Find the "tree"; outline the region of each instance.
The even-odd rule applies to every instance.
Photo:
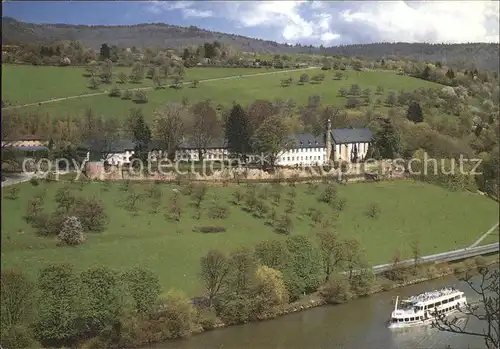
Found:
[[[122,276],[122,278],[125,283],[128,292],[132,298],[135,304],[135,308],[138,313],[147,313],[151,311],[156,303],[161,289],[157,276],[153,274],[150,270],[136,267],[126,271]]]
[[[0,301],[1,310],[0,315],[2,331],[5,331],[15,326],[28,322],[33,314],[34,306],[33,302],[34,290],[34,283],[23,274],[14,270],[5,269],[1,271],[0,278],[1,291],[0,295],[1,303]]]
[[[213,304],[213,300],[221,291],[228,279],[231,268],[231,265],[228,257],[223,253],[218,250],[210,250],[206,255],[202,257],[200,261],[201,267],[201,271],[200,275],[205,287],[206,292],[208,297],[210,306]]]
[[[85,237],[81,223],[77,216],[70,216],[65,218],[62,222],[61,229],[58,237],[61,243],[68,245],[77,245],[81,244],[85,241]]]
[[[125,84],[128,80],[128,78],[125,72],[121,71],[123,72],[119,72],[117,78],[118,78],[118,82],[122,84]]]
[[[261,264],[266,266],[283,272],[289,265],[290,259],[290,255],[285,243],[280,240],[270,240],[268,241],[263,241],[255,246],[255,254],[260,263]]]
[[[101,65],[100,71],[101,69],[100,76],[102,82],[108,84],[112,82],[112,62],[108,59],[106,59]]]
[[[141,103],[141,104],[149,102],[148,101],[148,95],[146,91],[144,90],[138,90],[135,92],[135,96],[134,101],[137,103]]]
[[[80,275],[83,297],[84,308],[83,317],[90,335],[97,335],[108,326],[112,326],[117,323],[124,310],[123,295],[118,273],[104,266],[96,266],[83,271]]]
[[[383,87],[379,85],[380,86],[377,86],[375,94],[378,95],[382,95],[384,93],[384,89]]]
[[[100,85],[100,81],[95,76],[91,76],[89,80],[89,86],[90,88],[95,90],[98,89],[99,85]]]
[[[167,294],[165,298],[165,310],[163,311],[166,321],[166,328],[171,339],[188,337],[191,333],[191,329],[194,311],[193,312],[192,302],[183,292],[171,290]]]
[[[274,167],[279,154],[291,146],[292,142],[289,137],[287,126],[281,118],[277,116],[273,116],[266,119],[256,131],[252,140],[252,147],[256,153],[261,153],[261,163],[263,166],[268,165]]]
[[[105,43],[104,42],[101,46],[100,51],[100,60],[105,60],[110,58],[110,47]]]
[[[248,115],[239,104],[235,104],[231,110],[228,118],[225,123],[225,138],[227,141],[228,148],[231,153],[246,160],[246,156],[251,150],[251,143],[250,139],[251,135],[251,127]]]
[[[133,83],[137,83],[141,82],[144,77],[144,66],[140,63],[138,62],[133,65],[131,73],[129,77],[130,79]]]
[[[323,270],[325,277],[325,282],[328,282],[331,274],[335,269],[346,257],[347,251],[345,250],[345,246],[338,233],[334,232],[330,230],[322,230],[317,235]]]
[[[479,305],[469,304],[459,310],[461,314],[454,316],[446,316],[443,314],[437,314],[432,326],[442,331],[479,337],[484,339],[486,348],[491,349],[496,349],[500,347],[499,332],[499,328],[500,290],[499,277],[500,273],[498,268],[485,268],[478,268],[478,281],[473,280],[472,274],[466,274],[461,280],[466,282],[476,295],[472,298],[479,298]],[[476,331],[467,326],[471,318],[481,321],[480,330]],[[465,321],[457,321],[465,316]]]
[[[182,140],[185,130],[185,126],[184,121],[187,117],[187,109],[180,104],[176,103],[168,103],[162,109],[157,109],[154,113],[153,130],[156,138],[160,141],[167,151],[167,157],[171,160],[175,160],[175,153]]]
[[[81,286],[78,278],[74,273],[72,266],[68,264],[62,264],[60,265],[50,265],[42,269],[37,280],[37,285],[39,293],[37,304],[37,316],[34,325],[34,337],[45,347],[51,347],[70,346],[81,338],[85,330],[79,325],[81,317],[82,309]]]
[[[341,304],[346,302],[350,300],[352,296],[350,285],[346,278],[342,276],[337,276],[320,288],[319,294],[327,303],[332,304]]]
[[[154,67],[152,78],[154,86],[155,89],[159,89],[163,87],[163,81],[161,76],[160,71],[158,67]]]
[[[419,236],[414,236],[410,242],[410,246],[412,251],[412,255],[414,260],[414,272],[416,273],[419,260],[421,255],[420,240],[418,237]]]
[[[307,237],[302,235],[297,235],[286,238],[286,245],[290,255],[290,265],[292,276],[287,276],[297,283],[295,286],[290,285],[290,281],[287,282],[287,287],[290,291],[291,296],[293,295],[292,288],[294,288],[300,293],[309,293],[315,291],[319,285],[320,279],[321,268],[319,263],[320,259],[318,251]],[[295,292],[295,296],[297,296],[297,292]]]
[[[247,247],[241,247],[230,253],[229,260],[230,258],[231,272],[228,279],[228,291],[232,294],[239,296],[248,296],[255,284],[256,271],[257,267],[257,262],[251,249]]]
[[[217,119],[217,114],[213,107],[211,106],[210,101],[203,101],[195,104],[191,110],[191,128],[192,139],[194,144],[198,150],[198,158],[200,162],[203,161],[204,155],[206,152],[207,148],[218,135],[219,127]]]
[[[304,73],[300,76],[298,83],[300,85],[302,85],[308,82],[309,82],[309,75]]]
[[[146,122],[142,113],[137,113],[132,126],[132,138],[135,144],[134,153],[134,157],[138,157],[140,159],[144,162],[146,162],[148,157],[149,145],[151,141],[151,131],[149,127]]]
[[[384,159],[394,159],[401,150],[401,140],[399,135],[396,129],[389,118],[382,118],[378,120],[378,128],[373,137],[374,156]]]
[[[419,123],[423,122],[424,119],[422,109],[419,103],[414,101],[409,104],[407,111],[407,119],[414,122],[415,123]]]
[[[396,96],[393,92],[389,92],[387,96],[386,103],[386,104],[390,106],[394,106],[395,105],[397,101]]]
[[[287,289],[283,280],[283,276],[281,272],[272,268],[265,266],[259,266],[256,271],[256,284],[253,296],[254,297],[255,317],[259,318],[268,318],[276,316],[285,304],[287,304],[289,298]]]

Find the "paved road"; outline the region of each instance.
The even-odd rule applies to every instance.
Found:
[[[319,67],[310,67],[306,68],[286,70],[280,70],[269,72],[229,76],[228,77],[212,78],[199,81],[200,83],[235,79],[249,77],[266,75],[281,74],[291,72],[310,70],[315,69],[319,69]],[[2,108],[2,110],[8,110],[15,109],[44,104],[58,102],[66,100],[82,98],[104,95],[108,94],[108,91],[104,91],[102,92],[84,94],[66,97],[49,99],[49,100],[26,104]],[[148,87],[135,88],[125,89],[132,91],[154,89],[150,86]],[[188,81],[183,83],[183,85],[189,84],[193,81]]]
[[[495,225],[478,239],[471,245],[470,244],[469,248],[473,248],[480,244],[482,240],[483,240],[492,232],[499,226],[499,223],[498,223]]]

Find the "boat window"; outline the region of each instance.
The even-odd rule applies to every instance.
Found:
[[[404,321],[408,322],[409,320],[409,318],[405,318]]]
[[[441,301],[437,302],[435,304],[436,308],[437,307],[441,305]]]
[[[453,298],[456,300],[457,300],[461,297],[458,295]]]
[[[420,316],[420,320],[423,320],[423,316]]]
[[[449,300],[448,299],[444,299],[442,302],[442,304],[445,304],[449,302]]]

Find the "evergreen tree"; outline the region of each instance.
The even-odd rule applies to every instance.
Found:
[[[147,162],[148,150],[149,144],[151,140],[151,131],[149,127],[145,121],[142,113],[139,113],[135,119],[135,122],[133,126],[133,140],[135,143],[134,153],[135,151],[134,157],[140,158],[143,162]]]
[[[239,104],[234,105],[226,122],[225,129],[225,137],[227,141],[230,152],[245,159],[247,154],[251,151],[250,140],[251,134],[248,116]]]
[[[407,111],[407,119],[414,122],[415,123],[419,123],[423,122],[424,119],[422,109],[419,103],[414,101],[409,104]]]
[[[373,141],[374,155],[380,158],[385,159],[394,159],[400,151],[401,147],[401,141],[398,133],[394,126],[389,119],[385,118],[380,119],[380,124],[379,129],[375,133],[373,137]]]

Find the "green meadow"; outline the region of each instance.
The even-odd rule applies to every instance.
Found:
[[[79,270],[95,265],[105,265],[117,269],[139,266],[150,268],[159,276],[163,289],[180,288],[192,296],[201,294],[201,285],[198,278],[199,260],[209,249],[216,248],[228,252],[241,245],[252,246],[266,239],[285,239],[262,218],[257,218],[232,202],[234,191],[238,189],[245,193],[246,186],[210,187],[202,204],[202,214],[199,220],[194,217],[195,210],[190,206],[191,199],[187,195],[181,194],[182,212],[180,222],[174,222],[166,218],[175,184],[130,184],[136,193],[145,193],[148,185],[158,185],[162,192],[162,204],[158,214],[151,213],[151,200],[146,195],[139,201],[138,212],[133,214],[123,207],[123,202],[130,191],[124,191],[123,184],[94,182],[86,183],[71,183],[53,182],[34,186],[29,183],[19,184],[19,196],[16,200],[6,199],[8,188],[3,190],[1,252],[2,268],[18,268],[35,277],[40,268],[50,263],[70,262]],[[497,222],[498,214],[498,203],[479,195],[468,192],[452,192],[430,184],[410,181],[395,181],[374,183],[352,183],[338,187],[340,197],[346,199],[346,206],[334,222],[334,228],[344,237],[357,236],[365,248],[368,260],[373,264],[389,263],[396,250],[400,250],[404,257],[411,258],[410,241],[416,237],[420,242],[423,256],[468,246]],[[88,234],[86,243],[77,247],[58,247],[56,237],[40,237],[23,219],[29,199],[45,191],[45,207],[49,213],[55,209],[54,197],[58,189],[68,185],[76,196],[95,196],[103,201],[110,220],[104,232]],[[331,207],[318,201],[318,196],[324,191],[326,184],[319,184],[312,189],[305,184],[297,184],[291,235],[304,234],[313,237],[318,230],[306,214],[309,208],[318,208],[327,218],[332,215]],[[214,200],[228,205],[230,215],[225,219],[210,219],[207,214]],[[282,185],[281,202],[275,208],[278,217],[284,212],[292,186]],[[222,226],[227,231],[216,233],[199,233],[195,227]],[[371,204],[377,204],[381,212],[377,218],[371,218],[366,212]],[[271,185],[259,184],[256,188],[263,197],[266,190],[273,190]],[[273,200],[269,199],[265,200],[270,205]]]
[[[132,83],[120,84],[101,84],[97,90],[93,90],[89,88],[89,78],[85,76],[86,72],[85,68],[81,67],[62,67],[46,66],[16,65],[2,64],[2,100],[7,100],[13,105],[19,105],[72,96],[102,92],[110,89],[115,85],[125,89],[153,86],[150,79],[145,79],[140,83],[136,84]],[[199,80],[224,77],[234,75],[253,74],[257,72],[265,71],[265,69],[242,68],[203,68],[198,68],[186,69],[185,81]],[[113,82],[117,81],[117,76],[120,72],[124,72],[129,75],[132,68],[124,67],[113,67]]]
[[[244,105],[250,103],[256,99],[283,100],[293,99],[299,105],[306,104],[310,95],[320,95],[323,105],[345,106],[346,98],[337,96],[340,88],[349,89],[351,85],[357,84],[363,89],[369,88],[373,94],[379,85],[384,88],[384,96],[373,95],[374,103],[377,98],[384,100],[388,92],[411,91],[420,88],[438,88],[442,85],[397,74],[393,72],[371,71],[362,72],[348,71],[343,73],[348,79],[334,80],[334,72],[316,69],[307,71],[285,72],[261,69],[201,68],[189,68],[184,81],[190,81],[196,79],[201,81],[197,88],[192,88],[188,83],[178,90],[170,88],[155,90],[148,90],[149,103],[137,104],[131,100],[124,100],[118,97],[110,97],[106,94],[81,98],[76,98],[23,108],[22,110],[41,114],[48,113],[55,116],[82,115],[87,108],[91,108],[97,113],[106,117],[124,118],[131,108],[140,106],[147,118],[151,118],[154,111],[166,103],[186,101],[191,104],[201,100],[209,99],[215,104],[230,106],[235,101]],[[27,69],[32,67],[11,67],[11,77],[5,77],[2,82],[6,87],[3,98],[11,101],[35,101],[94,92],[86,87],[87,79],[83,77],[83,68],[35,67],[31,69],[47,69],[45,83],[39,78],[35,79],[35,74],[26,74],[25,78],[12,78],[16,69]],[[297,81],[304,72],[310,76],[320,73],[325,73],[326,77],[322,83],[298,85]],[[151,80],[145,79],[142,84],[132,85],[116,85],[120,88],[145,87],[152,86]],[[281,80],[289,77],[293,79],[292,86],[281,87]],[[236,76],[235,78],[203,82],[204,79],[229,77]],[[61,72],[68,71],[70,75],[57,74],[56,68]],[[238,77],[245,74],[257,74],[254,76]],[[111,84],[105,87],[109,90],[115,85]],[[268,75],[258,75],[266,72],[274,72]],[[45,90],[44,85],[52,86]],[[22,82],[28,82],[22,88]]]

